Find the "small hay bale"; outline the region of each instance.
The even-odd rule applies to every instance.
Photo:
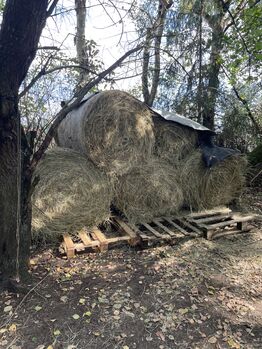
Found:
[[[77,150],[86,155],[99,167],[106,171],[107,173],[121,175],[127,172],[136,164],[149,159],[151,155],[155,140],[154,135],[154,127],[151,112],[146,105],[135,98],[124,92],[116,90],[114,91],[106,91],[99,93],[85,102],[78,108],[69,113],[58,129],[57,136],[57,142],[61,146]]]
[[[155,125],[155,138],[156,138],[154,150],[154,154],[158,157],[162,159],[167,161],[172,164],[177,164],[177,162],[183,159],[191,152],[196,148],[198,141],[198,133],[194,130],[182,125],[180,125],[174,122],[170,122],[162,120],[158,117],[154,116],[153,120]]]
[[[245,182],[245,174],[247,163],[245,156],[235,155],[227,158],[222,162],[210,168],[206,168],[202,158],[202,154],[200,150],[196,150],[186,158],[181,164],[180,179],[182,184],[184,199],[184,206],[194,210],[209,209],[217,206],[229,204],[231,202],[239,196]]]
[[[112,200],[112,192],[108,177],[95,167],[93,163],[84,156],[70,149],[55,148],[48,151],[37,167],[34,176],[34,180],[38,182],[34,190],[32,197],[33,210],[32,221],[32,230],[34,239],[54,241],[62,234],[66,232],[74,232],[84,227],[91,227],[100,223],[108,219],[110,214],[110,204]]]
[[[148,222],[159,216],[173,214],[179,211],[183,203],[183,196],[182,191],[178,182],[178,174],[176,169],[165,162],[157,159],[151,159],[151,161],[145,164],[135,167],[127,174],[121,177],[115,187],[115,196],[114,203],[117,208],[122,211],[131,223]]]

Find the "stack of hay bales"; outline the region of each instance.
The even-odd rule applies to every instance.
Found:
[[[133,223],[149,221],[158,216],[175,214],[185,207],[192,209],[210,208],[231,202],[239,192],[243,183],[243,175],[246,162],[242,157],[230,157],[209,169],[205,167],[199,147],[199,132],[189,127],[173,122],[167,122],[141,102],[124,92],[118,91],[104,91],[83,102],[80,107],[69,113],[59,126],[56,139],[59,146],[70,149],[57,149],[50,152],[39,166],[36,175],[41,177],[34,194],[34,203],[38,210],[34,215],[39,226],[56,232],[75,231],[84,225],[91,226],[100,223],[109,217],[109,207],[112,202]],[[45,212],[45,219],[40,213]]]
[[[61,124],[57,133],[57,143],[61,146],[75,149],[85,154],[102,170],[114,180],[114,197],[113,204],[125,214],[129,221],[134,222],[145,220],[150,220],[165,213],[176,213],[181,209],[183,202],[183,196],[178,176],[173,164],[164,161],[158,154],[155,136],[162,138],[157,133],[152,111],[143,103],[123,91],[105,91],[96,95],[81,105],[78,109],[71,112]]]
[[[38,240],[53,241],[66,232],[74,232],[83,228],[84,226],[91,227],[108,219],[110,215],[110,205],[113,197],[112,186],[107,176],[94,166],[94,164],[83,155],[73,150],[60,148],[55,148],[48,151],[38,165],[34,175],[33,182],[37,182],[32,197],[32,227],[33,239]]]

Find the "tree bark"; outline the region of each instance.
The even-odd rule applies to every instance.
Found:
[[[205,13],[204,15],[209,25],[212,30],[211,45],[211,51],[208,65],[207,76],[207,85],[203,92],[203,108],[202,113],[203,121],[203,125],[213,130],[215,125],[215,111],[219,85],[219,76],[221,65],[220,54],[223,47],[223,38],[224,32],[223,23],[226,13],[226,9],[223,8],[222,9],[218,2],[219,13],[212,15]],[[228,1],[228,6],[230,3]]]
[[[219,74],[221,66],[220,58],[220,53],[223,47],[223,29],[219,21],[213,28],[212,37],[211,51],[208,68],[208,83],[206,88],[204,92],[203,105],[202,115],[203,117],[203,125],[214,131],[216,100],[217,100],[219,84]]]
[[[79,65],[82,66],[87,66],[88,68],[88,61],[86,43],[85,34],[86,12],[86,0],[75,0],[76,19],[77,21],[76,32],[75,41],[77,56],[77,60]],[[88,78],[88,74],[86,70],[80,69],[79,71],[78,88],[80,89],[84,85]]]
[[[1,278],[17,277],[27,269],[31,236],[30,227],[31,216],[30,209],[31,205],[30,196],[31,174],[29,170],[30,157],[27,143],[21,129],[18,107],[18,94],[19,88],[35,56],[40,36],[48,14],[48,0],[37,1],[33,0],[7,0],[5,5],[0,33],[0,218],[0,268]],[[50,7],[56,2],[54,0]]]

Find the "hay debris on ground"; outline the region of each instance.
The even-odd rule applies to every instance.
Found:
[[[140,166],[135,167],[127,174],[121,177],[115,187],[115,195],[114,204],[128,219],[131,223],[148,222],[156,217],[177,213],[181,209],[183,202],[183,197],[182,190],[178,181],[178,170],[172,166],[160,160],[151,158],[151,161]]]
[[[36,239],[40,238],[53,241],[65,232],[74,232],[84,227],[91,227],[100,223],[108,219],[110,215],[110,204],[112,200],[112,192],[111,185],[105,174],[95,167],[93,163],[84,156],[73,150],[60,148],[55,148],[48,151],[43,159],[38,165],[33,179],[38,182],[35,188],[32,196],[33,212],[32,226],[33,236]]]
[[[198,149],[191,153],[181,164],[180,178],[184,197],[184,205],[189,208],[194,210],[207,209],[218,206],[229,204],[240,195],[245,182],[245,172],[247,164],[247,161],[245,157],[241,155],[230,156],[223,161],[210,168],[206,168],[203,160],[201,151]]]
[[[159,117],[155,116],[153,118],[155,126],[155,138],[156,138],[154,150],[154,154],[158,157],[169,162],[169,163],[177,165],[177,162],[183,159],[191,152],[197,147],[198,141],[198,132],[185,126],[178,124],[174,122],[169,122]]]
[[[115,91],[106,91],[99,93],[84,103],[77,109],[70,112],[58,128],[57,139],[59,145],[77,150],[85,154],[99,167],[105,170],[107,173],[121,175],[128,172],[131,168],[137,164],[148,160],[151,156],[155,141],[154,134],[154,127],[151,112],[146,105],[123,91],[113,90]]]

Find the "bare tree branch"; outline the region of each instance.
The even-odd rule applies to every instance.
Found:
[[[258,122],[254,116],[248,104],[248,101],[240,95],[235,85],[231,85],[235,94],[238,99],[243,105],[246,110],[247,114],[252,122],[258,133],[258,134],[262,135],[262,127]],[[225,67],[222,64],[221,66],[223,71],[227,78],[230,80],[230,78],[227,72]]]
[[[61,49],[59,47],[55,46],[41,46],[36,49],[38,50],[54,50],[58,51]]]
[[[51,15],[57,4],[59,0],[53,0],[53,1],[49,7],[47,11],[46,16],[47,17],[51,16]]]

